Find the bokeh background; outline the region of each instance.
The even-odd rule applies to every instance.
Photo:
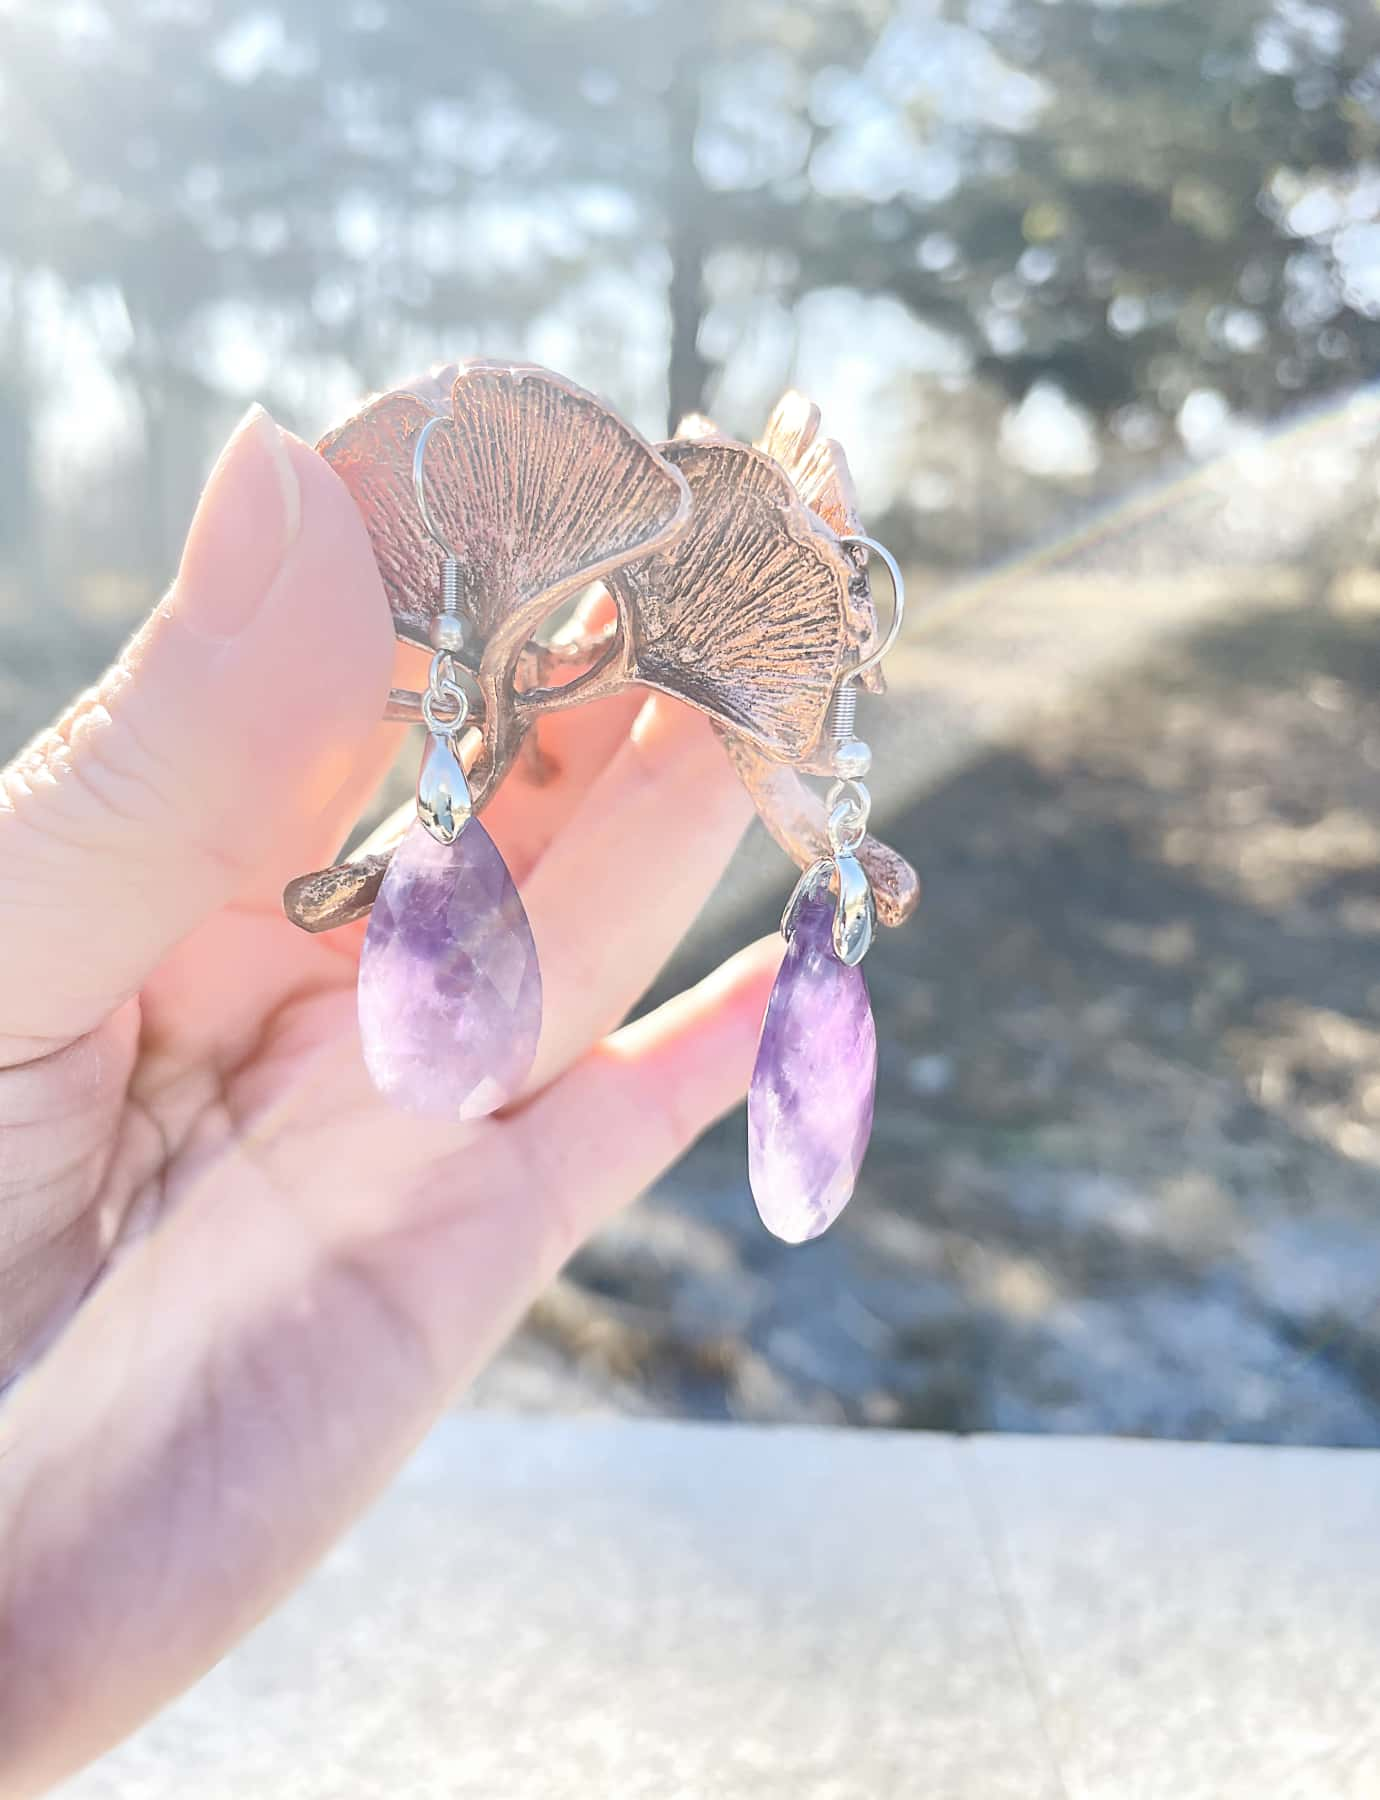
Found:
[[[750,437],[783,386],[810,391],[851,452],[869,523],[905,557],[914,607],[886,701],[868,705],[880,826],[923,870],[922,913],[869,959],[884,1058],[874,1147],[855,1205],[828,1239],[791,1252],[760,1233],[745,1186],[742,1120],[731,1121],[570,1269],[479,1388],[478,1403],[959,1428],[1098,1430],[1292,1441],[1380,1444],[1380,402],[1367,389],[1380,353],[1380,10],[1362,0],[127,0],[0,0],[0,751],[9,751],[101,666],[171,573],[201,478],[251,397],[314,437],[362,396],[442,357],[515,354],[548,363],[606,395],[652,435],[692,409]],[[793,871],[756,835],[667,980],[686,978],[776,916]]]

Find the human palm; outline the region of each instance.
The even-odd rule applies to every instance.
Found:
[[[761,945],[655,1013],[615,1030],[689,924],[747,820],[747,803],[704,723],[666,701],[623,697],[546,721],[542,785],[511,778],[484,817],[523,892],[543,967],[545,1018],[536,1066],[523,1099],[496,1117],[460,1126],[396,1113],[372,1092],[360,1063],[353,990],[363,925],[313,939],[285,922],[277,900],[285,877],[331,856],[397,748],[379,719],[395,659],[390,623],[362,524],[334,474],[257,411],[232,439],[203,497],[174,590],[108,676],[5,772],[0,793],[0,1385],[14,1381],[0,1416],[0,1797],[32,1794],[98,1752],[201,1672],[298,1580],[371,1496],[575,1247],[743,1093],[775,954]]]

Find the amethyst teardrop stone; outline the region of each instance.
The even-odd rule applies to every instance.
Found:
[[[848,967],[836,956],[832,939],[834,901],[827,892],[804,900],[797,910],[793,934],[768,1003],[749,1093],[749,1177],[759,1213],[772,1234],[795,1244],[818,1236],[834,1221],[850,1199],[871,1133],[876,1083],[876,1034],[862,966]]]
[[[482,824],[471,818],[451,845],[439,843],[417,822],[396,849],[374,905],[361,956],[358,985],[358,1014],[365,1062],[376,1089],[407,1111],[461,1120],[483,1117],[517,1096],[533,1062],[541,1025],[541,979],[530,925],[510,873]]]

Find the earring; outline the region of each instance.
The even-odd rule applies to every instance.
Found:
[[[531,926],[514,882],[495,844],[473,814],[473,802],[459,747],[471,709],[457,659],[465,644],[465,623],[458,610],[460,559],[432,521],[425,488],[425,456],[439,418],[430,419],[415,436],[413,482],[419,516],[428,535],[442,552],[439,609],[428,628],[433,651],[421,712],[429,734],[419,769],[414,820],[392,857],[372,909],[360,960],[357,998],[361,1043],[366,1066],[377,1091],[412,1112],[464,1120],[485,1116],[517,1096],[534,1060],[542,1018],[541,976]]]
[[[793,1241],[818,1234],[846,1203],[866,1145],[875,1076],[875,1038],[860,964],[876,924],[901,925],[918,902],[918,879],[907,861],[867,834],[869,753],[852,732],[859,688],[879,689],[879,664],[901,627],[902,588],[894,560],[861,532],[846,461],[808,401],[786,395],[756,447],[734,442],[701,418],[655,449],[595,396],[536,366],[476,360],[375,398],[317,446],[354,497],[369,533],[398,639],[432,651],[426,691],[392,690],[385,716],[427,727],[414,815],[331,867],[294,878],[283,891],[286,915],[305,931],[329,931],[373,912],[361,959],[359,1014],[365,1058],[377,1087],[402,1106],[455,1118],[481,1117],[517,1095],[531,1066],[541,1024],[541,983],[531,929],[509,873],[477,818],[546,714],[643,686],[667,693],[708,715],[771,833],[805,872],[784,923],[790,945],[765,1023],[750,1111],[752,1184],[768,1227]],[[551,642],[542,628],[557,610],[596,584],[612,601],[612,624]],[[896,585],[896,615],[880,648],[866,553],[882,557]],[[803,776],[832,776],[827,805]]]
[[[784,911],[781,928],[788,948],[768,1002],[748,1096],[749,1181],[760,1216],[772,1234],[792,1243],[807,1241],[827,1230],[850,1200],[872,1131],[877,1067],[876,1032],[862,963],[875,934],[876,904],[868,875],[856,854],[865,837],[872,799],[862,779],[871,769],[872,753],[854,732],[860,679],[878,667],[899,634],[904,614],[904,586],[896,561],[882,545],[859,534],[838,540],[853,553],[875,553],[885,563],[894,585],[894,612],[887,638],[874,653],[840,678],[826,722],[833,782],[828,794],[827,852],[803,872]]]
[[[527,688],[574,672],[567,655],[543,648],[537,634],[550,615],[622,562],[666,543],[682,529],[691,504],[685,481],[607,406],[562,378],[535,366],[476,361],[375,399],[317,447],[352,492],[367,523],[398,639],[432,651],[426,691],[393,690],[386,716],[425,724],[428,734],[411,822],[337,867],[290,881],[283,897],[288,916],[308,930],[329,929],[373,910],[359,962],[358,1013],[364,1062],[378,1091],[408,1110],[461,1120],[485,1116],[518,1095],[532,1065],[541,1027],[541,979],[531,927],[509,871],[477,816],[519,754],[537,713],[522,703]]]

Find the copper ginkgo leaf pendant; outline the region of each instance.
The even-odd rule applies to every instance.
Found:
[[[826,829],[823,801],[799,776],[831,770],[830,703],[877,647],[877,623],[865,568],[839,539],[857,532],[856,504],[843,452],[820,433],[818,411],[799,396],[787,395],[772,417],[761,449],[735,443],[701,420],[674,442],[654,448],[596,397],[544,369],[486,361],[453,366],[373,401],[321,442],[320,451],[350,488],[368,529],[399,638],[421,646],[433,642],[448,567],[462,643],[455,660],[469,672],[469,725],[478,732],[469,778],[474,812],[480,812],[542,716],[642,683],[686,701],[714,720],[768,827],[802,868],[817,859]],[[387,872],[394,845],[375,838],[342,865],[295,879],[283,895],[287,915],[306,930],[327,930],[367,914]],[[866,836],[856,852],[875,888],[878,918],[897,924],[913,909],[919,888],[908,863]],[[536,635],[555,608],[595,582],[604,584],[616,602],[616,626],[553,645]],[[388,716],[405,721],[422,716],[422,695],[395,689]]]
[[[423,475],[427,509],[435,529],[461,563],[459,604],[481,658],[497,640],[522,647],[545,616],[565,599],[630,558],[668,544],[689,518],[690,499],[684,480],[644,439],[593,395],[537,366],[476,361],[457,367],[448,387],[442,374],[376,400],[320,442],[319,450],[348,486],[365,517],[399,636],[425,646],[438,604],[443,548],[420,524],[412,451],[417,435],[432,418],[443,420],[427,447]]]
[[[805,506],[839,538],[860,533],[862,526],[854,484],[844,451],[836,441],[823,435],[820,409],[800,393],[790,390],[778,401],[756,446],[782,467]],[[848,604],[852,631],[859,642],[867,643],[876,629],[875,608],[866,582],[851,585]],[[862,685],[872,692],[885,691],[883,674],[879,666],[861,676]]]
[[[686,699],[722,724],[761,743],[777,761],[804,762],[814,750],[840,676],[858,657],[847,591],[857,572],[834,540],[818,529],[781,468],[766,455],[740,444],[716,438],[666,444],[663,452],[685,476],[694,502],[689,527],[670,549],[626,565],[610,578],[628,640],[626,677]]]
[[[817,514],[838,537],[853,534],[862,529],[855,491],[844,453],[834,440],[821,436],[822,418],[818,407],[801,394],[791,389],[777,402],[758,441],[758,448],[773,458],[786,473],[804,504]]]
[[[802,503],[837,537],[859,533],[862,526],[852,477],[842,446],[822,434],[820,410],[805,397],[791,390],[774,407],[757,447],[781,467]],[[821,794],[800,778],[803,765],[784,761],[758,738],[720,723],[726,749],[771,835],[802,868],[812,863],[827,851],[827,810]],[[879,920],[887,926],[899,925],[913,913],[920,893],[917,875],[906,859],[868,835],[857,851],[874,890]],[[849,640],[864,654],[873,647],[879,627],[869,582],[854,576],[846,588],[845,615]],[[725,441],[711,420],[697,415],[680,422],[678,440],[699,444]],[[859,684],[871,692],[885,691],[880,666],[863,672]]]

